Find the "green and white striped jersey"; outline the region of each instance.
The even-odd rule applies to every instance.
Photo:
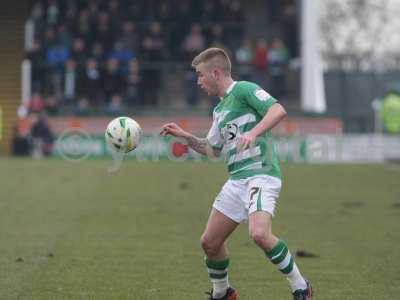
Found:
[[[214,108],[213,115],[213,124],[207,136],[208,143],[214,148],[226,152],[226,160],[231,179],[240,179],[257,175],[265,174],[276,177],[281,178],[279,163],[274,144],[273,138],[270,131],[258,137],[254,145],[238,154],[236,144],[239,136],[249,131],[257,125],[276,100],[256,84],[245,81],[234,82],[231,86],[230,86],[218,105]]]

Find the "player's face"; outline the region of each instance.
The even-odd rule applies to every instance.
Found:
[[[218,87],[216,77],[213,70],[203,63],[200,63],[196,68],[196,72],[198,77],[197,84],[210,96],[214,96],[218,95]]]

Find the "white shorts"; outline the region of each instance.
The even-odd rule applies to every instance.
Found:
[[[256,211],[264,211],[269,213],[274,216],[275,207],[278,199],[281,188],[281,180],[278,178],[266,175],[259,175],[257,176],[236,180],[229,179],[223,186],[221,191],[217,196],[214,202],[213,207],[231,219],[238,223],[247,221],[249,215]]]

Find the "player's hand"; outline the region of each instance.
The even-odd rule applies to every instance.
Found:
[[[162,129],[160,133],[161,136],[171,135],[177,137],[185,137],[187,134],[188,133],[181,128],[181,127],[174,123],[169,123],[164,125],[163,125]]]
[[[244,151],[245,150],[252,146],[254,144],[257,137],[257,136],[251,133],[251,131],[240,136],[237,143],[237,148],[238,152]]]

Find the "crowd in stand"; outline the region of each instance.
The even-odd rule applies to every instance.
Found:
[[[35,28],[32,43],[27,47],[26,56],[32,62],[32,93],[29,110],[33,112],[46,111],[53,115],[62,112],[84,115],[92,113],[120,114],[125,107],[138,105],[153,106],[158,104],[163,72],[173,72],[176,64],[184,68],[183,85],[188,106],[196,105],[199,101],[199,94],[196,85],[196,75],[190,68],[190,61],[199,52],[209,46],[223,47],[229,51],[235,63],[235,69],[239,78],[245,80],[253,80],[263,84],[267,74],[270,81],[271,91],[276,97],[285,97],[285,69],[290,56],[297,55],[278,38],[268,41],[262,38],[255,41],[246,38],[244,30],[246,21],[241,0],[207,0],[203,1],[169,0],[158,1],[152,0],[65,1],[57,0],[35,1],[32,7],[30,19]]]

